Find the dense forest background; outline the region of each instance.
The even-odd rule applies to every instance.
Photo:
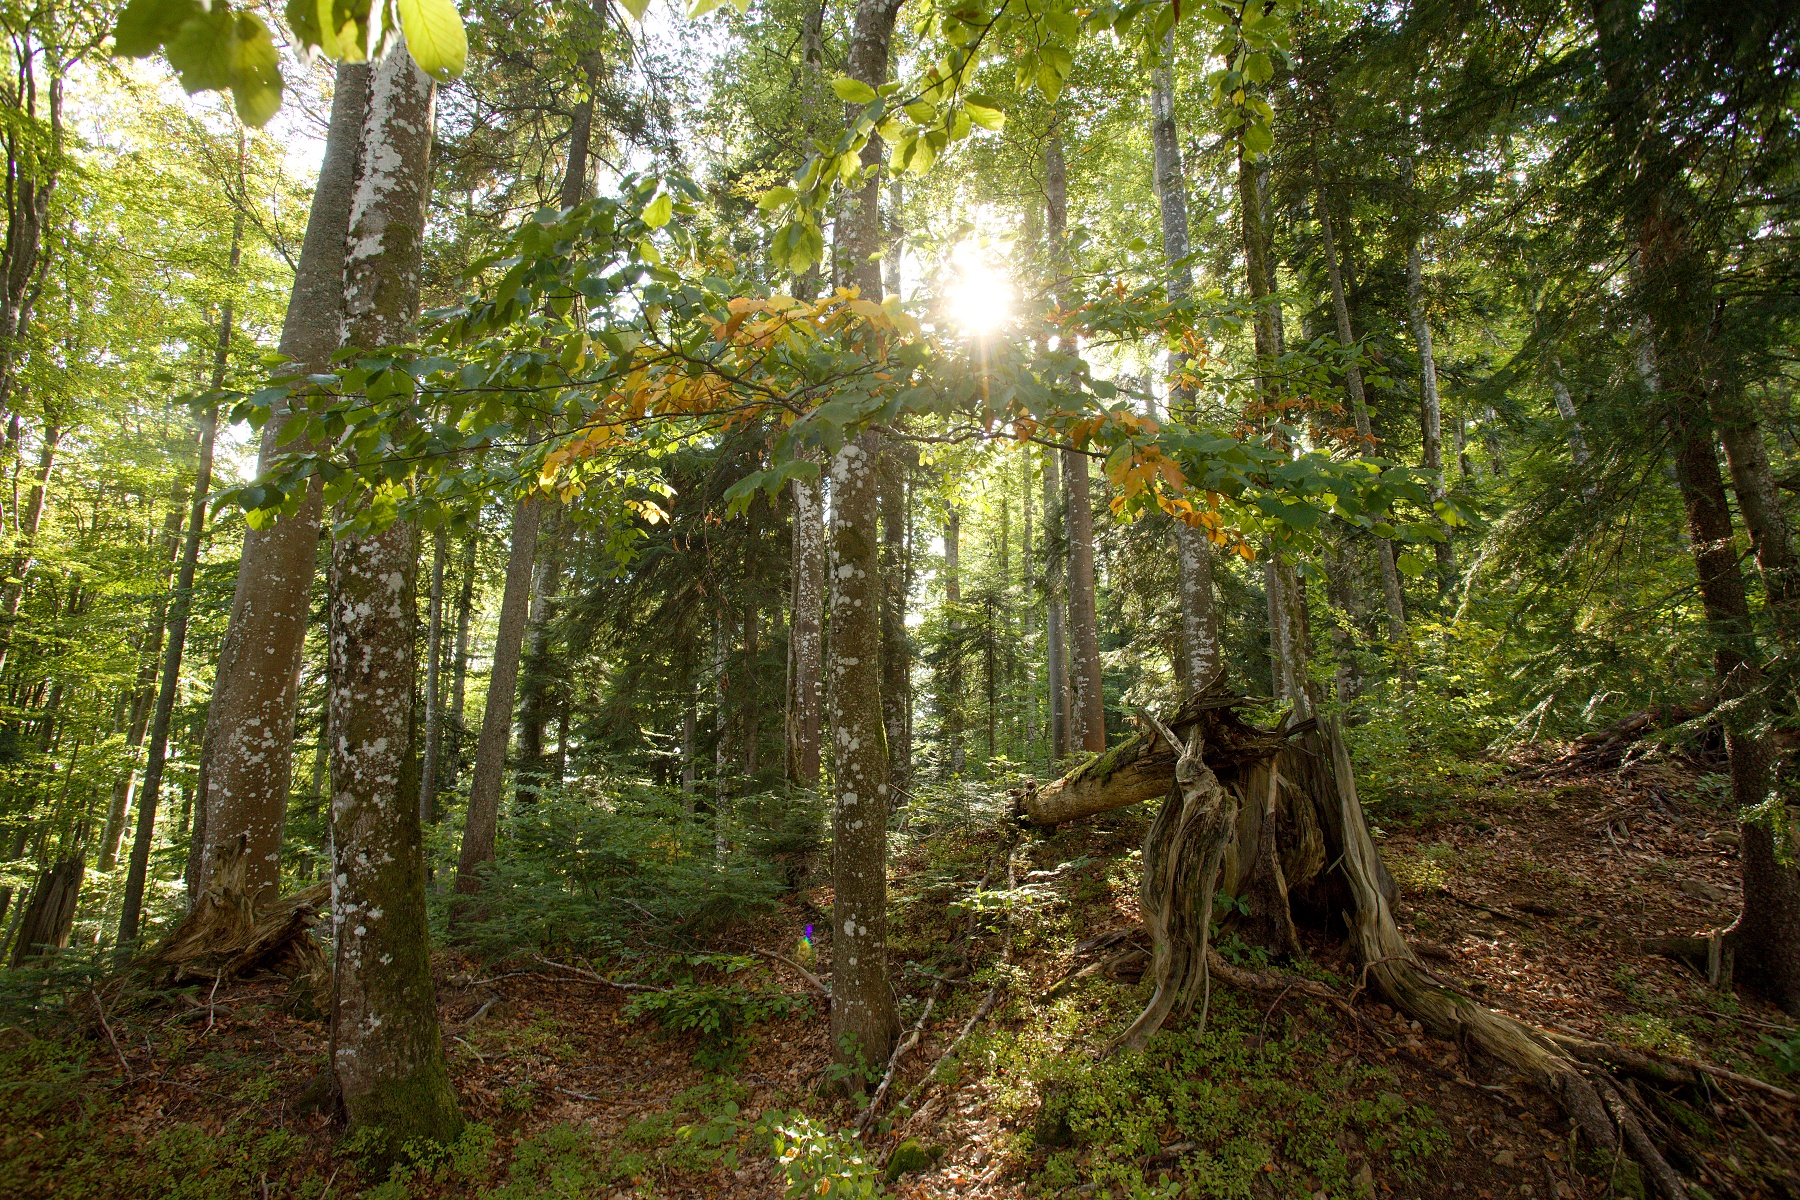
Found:
[[[846,892],[857,780],[880,778],[883,837],[853,850],[877,877],[941,868],[930,847],[1000,827],[1094,756],[1155,745],[1152,725],[1210,687],[1259,725],[1338,730],[1376,837],[1445,808],[1480,823],[1492,788],[1598,749],[1602,769],[1676,763],[1682,800],[1745,822],[1744,910],[1662,933],[1737,929],[1739,978],[1771,1017],[1800,1005],[1792,735],[1800,582],[1790,534],[1800,469],[1796,376],[1796,16],[1781,6],[1306,3],[1050,10],[768,0],[696,12],[474,0],[460,78],[418,86],[423,142],[395,134],[392,172],[366,156],[393,67],[302,60],[270,13],[287,80],[281,112],[253,129],[223,91],[180,92],[163,63],[119,57],[107,5],[6,9],[6,238],[0,290],[0,830],[0,988],[27,1023],[64,1011],[141,949],[177,942],[222,886],[254,913],[335,880],[341,910],[316,931],[343,1000],[345,861],[382,842],[355,804],[405,808],[423,878],[367,893],[413,897],[431,943],[494,965],[578,959],[610,979],[641,970],[779,913],[775,953],[814,982],[815,946],[838,960],[831,1053],[877,1080],[918,1005],[855,975],[844,905],[871,904],[880,956],[916,935],[908,906]],[[344,192],[325,315],[305,266],[330,189]],[[372,793],[350,748],[380,703],[394,746]],[[390,182],[422,216],[401,266],[377,202]],[[387,655],[405,691],[353,696],[356,655]],[[995,912],[1029,904],[1030,887],[987,878]],[[782,304],[814,333],[784,344]],[[1789,1027],[1769,1043],[1800,1064]]]

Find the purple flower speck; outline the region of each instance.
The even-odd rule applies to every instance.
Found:
[[[814,928],[813,925],[809,924],[805,929],[804,936],[809,942],[813,934]]]

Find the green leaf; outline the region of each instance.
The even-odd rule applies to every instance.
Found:
[[[922,125],[934,121],[937,115],[936,106],[929,101],[919,100],[903,105],[904,113],[917,124]]]
[[[666,192],[660,192],[643,211],[643,221],[652,229],[658,229],[667,224],[672,215],[672,197]]]
[[[832,88],[836,95],[846,103],[865,104],[877,99],[877,94],[874,89],[864,82],[847,77],[841,76],[832,81]]]
[[[463,23],[453,0],[395,0],[408,50],[420,69],[439,82],[445,82],[461,76],[466,66],[468,45]]]
[[[1040,92],[1047,100],[1054,101],[1060,93],[1063,81],[1061,76],[1047,63],[1040,63],[1036,75],[1036,81]]]
[[[999,131],[1004,128],[1005,114],[997,100],[985,95],[972,93],[964,96],[964,108],[973,122],[985,129]]]
[[[1267,154],[1272,150],[1274,142],[1272,130],[1266,123],[1259,120],[1247,123],[1244,128],[1243,139],[1245,148],[1251,155],[1258,156]]]
[[[1251,82],[1256,83],[1266,82],[1272,77],[1273,69],[1269,54],[1257,52],[1249,55],[1243,67],[1244,76]]]
[[[635,21],[642,22],[644,15],[648,8],[649,0],[619,0],[619,2]]]
[[[237,115],[248,126],[260,128],[280,109],[283,87],[278,54],[267,27],[260,18],[250,14],[239,14],[236,20],[236,34],[229,51],[231,90]]]
[[[778,186],[768,190],[759,198],[758,209],[764,212],[772,212],[785,206],[795,200],[796,192],[792,187]]]
[[[173,37],[187,19],[201,10],[196,0],[131,0],[120,16],[114,32],[114,54],[125,57],[146,57],[156,53],[164,43]]]

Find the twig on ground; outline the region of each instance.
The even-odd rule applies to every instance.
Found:
[[[134,1076],[123,1054],[107,1019],[98,991],[94,991],[93,997],[101,1026],[124,1072],[127,1081],[133,1080]]]
[[[555,1087],[555,1090],[562,1093],[584,1101],[593,1102],[606,1102],[607,1098],[588,1094],[561,1087]]]
[[[547,966],[569,972],[586,980],[626,991],[650,991],[665,992],[670,989],[654,985],[615,981],[589,969],[556,962],[539,955],[533,955],[535,960]]]
[[[884,1075],[872,1097],[857,1122],[857,1129],[865,1130],[873,1121],[895,1078],[901,1060],[920,1042],[923,1029],[930,1017],[944,988],[944,984],[940,981],[929,998],[923,1011],[907,1037],[895,1048],[888,1061]]]
[[[829,1001],[831,993],[829,987],[816,975],[790,958],[774,951],[759,948],[753,951],[757,954],[784,964],[794,970],[813,988]]]

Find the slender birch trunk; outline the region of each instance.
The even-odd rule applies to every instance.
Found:
[[[1066,542],[1051,538],[1047,531],[1046,560],[1043,586],[1046,597],[1046,629],[1047,669],[1052,761],[1064,759],[1073,752],[1069,715],[1071,706],[1066,639],[1066,617],[1063,581],[1066,577]],[[1061,517],[1059,454],[1053,450],[1043,452],[1043,518],[1046,531],[1056,528]]]
[[[1409,242],[1407,273],[1409,317],[1420,361],[1420,388],[1423,467],[1434,474],[1433,500],[1444,498],[1441,406],[1432,336],[1423,298],[1421,235],[1415,230]],[[1448,588],[1456,573],[1454,551],[1447,538],[1434,543],[1440,589]]]
[[[792,588],[792,610],[790,616],[791,706],[789,759],[794,782],[803,788],[815,788],[819,785],[821,762],[821,727],[824,700],[823,633],[826,545],[821,480],[794,479],[790,482],[793,507],[791,530]]]
[[[443,589],[447,552],[447,531],[440,525],[434,530],[432,572],[428,607],[427,670],[425,690],[424,739],[419,800],[419,813],[422,826],[436,823],[438,816],[437,798],[442,716],[440,677],[441,646],[444,621]]]
[[[961,591],[960,558],[961,544],[959,511],[952,505],[947,515],[944,530],[944,594],[946,613],[945,627],[948,644],[942,671],[939,701],[943,737],[949,756],[949,766],[952,773],[960,776],[966,769],[962,627],[960,621]]]
[[[900,796],[911,788],[910,708],[912,703],[910,650],[906,619],[910,587],[906,557],[911,459],[905,446],[896,440],[884,438],[879,462],[882,533],[882,695],[889,760],[889,787]]]

